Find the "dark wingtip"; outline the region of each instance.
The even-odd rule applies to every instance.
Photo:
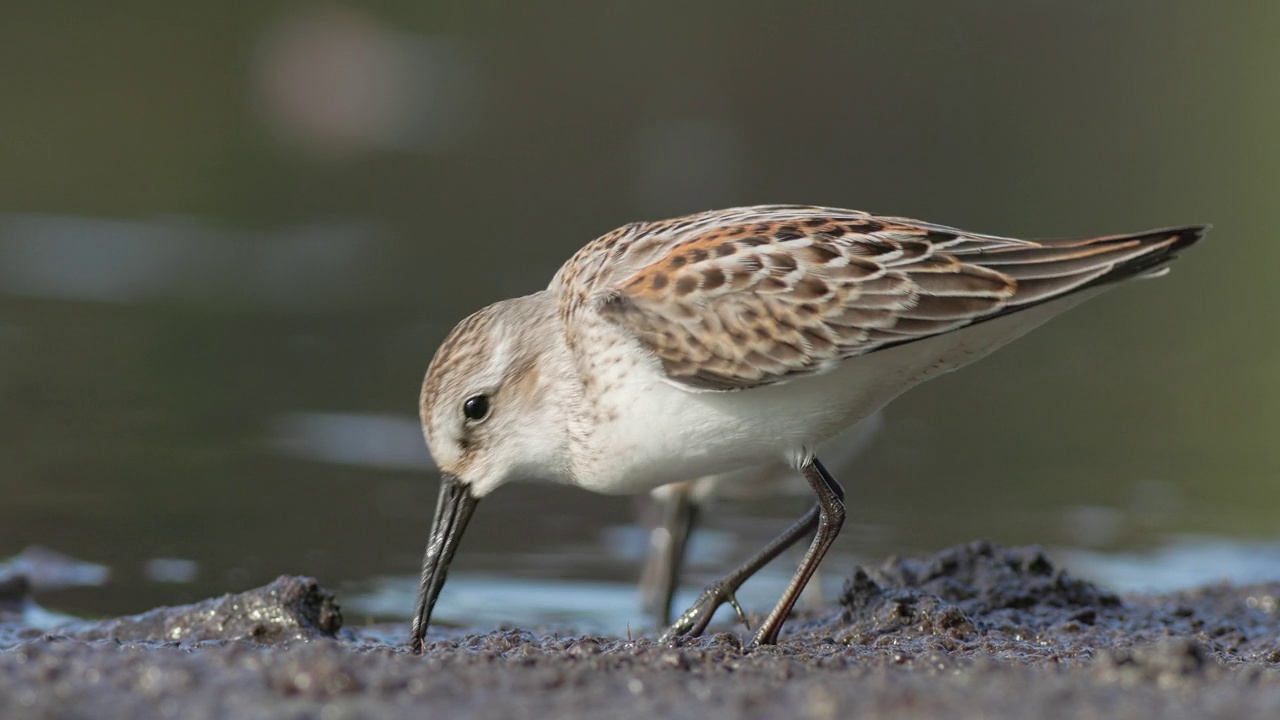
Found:
[[[1166,231],[1177,236],[1177,239],[1170,245],[1168,253],[1175,253],[1200,241],[1204,236],[1213,226],[1209,224],[1203,225],[1196,225],[1177,228],[1172,228]]]
[[[1131,241],[1135,240],[1148,245],[1164,245],[1163,250],[1154,254],[1165,255],[1175,253],[1200,241],[1207,232],[1212,229],[1212,225],[1190,225],[1161,228],[1124,235],[1119,235],[1106,238],[1108,240],[1124,240]],[[1170,237],[1174,238],[1171,243]]]
[[[1083,288],[1112,283],[1152,272],[1174,260],[1180,251],[1197,243],[1212,226],[1208,224],[1157,229],[1125,236],[1116,236],[1116,240],[1134,240],[1151,245],[1162,247],[1119,264],[1106,274],[1081,287]],[[1173,236],[1172,242],[1168,239]]]

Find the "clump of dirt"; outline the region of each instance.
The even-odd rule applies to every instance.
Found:
[[[933,596],[973,616],[999,616],[1025,623],[1056,617],[1059,613],[1042,609],[1116,608],[1122,604],[1119,597],[1088,582],[1074,578],[1054,566],[1041,547],[1001,548],[984,541],[975,542],[949,549],[923,560],[891,558],[878,568],[868,571],[860,567],[856,568],[841,597],[845,622],[857,620],[868,607],[893,596]]]
[[[796,638],[816,638],[875,654],[890,648],[898,660],[940,650],[955,658],[997,657],[1017,662],[1088,662],[1102,654],[1170,640],[1195,646],[1185,652],[1221,663],[1280,661],[1280,616],[1277,612],[1280,584],[1245,588],[1221,586],[1170,595],[1120,597],[1087,581],[1075,578],[1053,564],[1041,547],[1004,548],[980,540],[921,559],[892,558],[877,568],[856,567],[841,592],[839,617],[816,618],[796,625]]]
[[[1002,548],[980,540],[921,559],[891,558],[878,568],[856,567],[840,595],[842,636],[869,643],[884,635],[937,635],[961,638],[1009,628],[1024,636],[1027,631],[1040,632],[1058,625],[1093,625],[1100,617],[1117,618],[1124,613],[1121,598],[1056,568],[1040,547]]]
[[[161,608],[137,615],[66,628],[65,636],[81,640],[106,640],[142,642],[181,642],[247,640],[267,645],[293,641],[336,637],[342,626],[341,612],[333,594],[324,589],[312,578],[281,576],[268,585],[243,593],[226,595],[191,605]]]

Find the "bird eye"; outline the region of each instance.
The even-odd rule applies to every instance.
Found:
[[[467,398],[464,402],[463,407],[464,414],[468,420],[477,421],[484,419],[487,415],[489,411],[489,398],[484,395],[478,395]]]

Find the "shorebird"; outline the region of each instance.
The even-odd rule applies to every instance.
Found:
[[[650,530],[648,547],[640,578],[641,607],[654,619],[655,627],[669,625],[672,605],[684,564],[689,541],[706,507],[721,500],[754,500],[812,493],[801,476],[785,463],[776,462],[766,466],[745,468],[664,485],[651,491],[650,498],[656,510],[657,522]],[[834,469],[848,468],[854,459],[866,449],[883,425],[883,413],[876,412],[840,435],[821,444],[817,450]],[[819,581],[816,576],[810,582],[811,586]]]
[[[1068,240],[1031,241],[972,233],[941,225],[836,208],[772,205],[712,211],[663,221],[631,223],[589,242],[563,265],[545,290],[492,304],[461,321],[445,339],[426,372],[419,403],[425,439],[442,477],[426,552],[409,644],[420,653],[434,605],[466,526],[480,500],[510,480],[548,480],[609,494],[642,493],[675,480],[781,461],[800,471],[816,495],[816,505],[743,565],[711,585],[663,635],[666,640],[702,633],[718,606],[728,602],[740,612],[734,593],[758,569],[811,532],[813,539],[788,587],[755,632],[752,645],[775,644],[788,614],[845,521],[844,492],[814,453],[817,444],[876,411],[905,390],[939,374],[969,364],[1118,281],[1160,274],[1176,253],[1198,241],[1207,227],[1191,226]]]

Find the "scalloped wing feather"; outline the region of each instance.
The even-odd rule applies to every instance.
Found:
[[[555,280],[574,307],[589,307],[632,334],[660,360],[670,380],[689,389],[727,390],[751,388],[828,370],[843,359],[949,332],[1046,301],[1095,284],[1149,272],[1171,259],[1173,252],[1198,240],[1204,227],[1174,228],[1130,235],[1047,241],[1030,241],[975,234],[909,219],[877,217],[854,211],[802,206],[766,206],[720,211],[660,222],[628,225],[591,243],[569,261]]]

